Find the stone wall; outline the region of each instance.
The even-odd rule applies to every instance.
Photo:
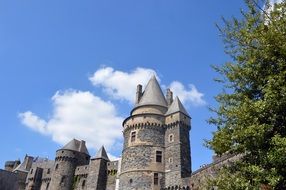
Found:
[[[18,181],[18,177],[16,173],[13,173],[9,171],[7,171],[0,169],[0,189],[3,190],[19,190]]]
[[[192,187],[192,190],[197,190],[206,188],[204,186],[204,185],[208,179],[216,178],[215,177],[217,172],[221,167],[229,165],[242,157],[242,155],[224,155],[220,157],[214,157],[214,161],[213,163],[204,165],[199,169],[192,173],[192,174],[189,181],[190,181],[190,187]]]
[[[42,176],[43,172],[43,169],[38,167],[34,168],[32,168],[29,173],[31,177],[27,179],[28,183],[26,187],[26,190],[35,190],[40,189],[41,185]]]
[[[18,178],[18,182],[19,190],[25,190],[26,185],[26,181],[28,173],[29,172],[23,171],[15,171],[16,175],[17,173]]]
[[[90,163],[88,175],[87,181],[87,185],[88,189],[93,189],[97,190],[101,189],[104,190],[106,189],[107,177],[107,160],[103,159],[92,159]]]
[[[150,171],[136,171],[134,172],[129,172],[124,175],[121,175],[120,180],[120,190],[132,190],[136,189],[141,190],[149,190],[151,189],[156,190],[160,190],[164,185],[164,175],[163,173],[159,173],[159,185],[154,185],[153,181],[154,175],[154,173]]]
[[[75,170],[75,176],[74,174],[72,189],[75,190],[86,190],[87,188],[87,179],[89,171],[89,165],[84,165],[80,166],[77,166]]]
[[[165,134],[165,179],[166,183],[165,185],[166,187],[170,187],[178,184],[178,180],[179,182],[181,178],[181,171],[180,173],[181,166],[180,159],[181,161],[181,156],[180,152],[181,148],[180,139],[180,132],[178,126],[171,126],[173,127],[168,127]],[[172,136],[172,139],[170,139],[170,136]]]
[[[113,162],[108,162],[107,165],[107,172],[108,176],[107,177],[107,181],[106,190],[115,190],[116,182],[118,171],[119,166],[118,168],[119,161],[111,161]]]
[[[190,119],[183,114],[179,113],[175,113],[166,117],[166,121],[165,144],[165,180],[166,182],[165,187],[174,187],[182,185],[181,180],[183,178],[189,177],[191,174],[191,163],[189,134],[190,128]]]
[[[49,185],[51,179],[51,175],[53,171],[53,169],[54,161],[50,160],[43,160],[39,161],[36,161],[32,163],[31,168],[28,173],[26,181],[27,184],[26,189],[31,189],[31,185],[34,189],[37,189],[46,190]]]
[[[180,141],[181,147],[180,151],[181,157],[181,178],[185,178],[190,176],[192,171],[191,168],[191,162],[190,141],[189,132],[190,130],[190,126],[186,125],[183,123],[179,123],[180,127]]]

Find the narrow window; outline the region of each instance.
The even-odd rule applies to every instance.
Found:
[[[131,142],[134,142],[136,138],[136,131],[133,131],[131,134]]]
[[[154,185],[158,185],[159,184],[159,180],[158,173],[154,173]]]
[[[56,164],[55,169],[56,171],[58,168],[58,164]]]
[[[86,182],[84,179],[82,182],[82,187],[84,187]]]
[[[173,140],[173,134],[172,134],[170,135],[169,136],[169,142],[173,142],[174,138]]]
[[[173,158],[171,156],[169,159],[169,163],[173,163]]]
[[[65,180],[66,176],[62,176],[61,181],[60,183],[63,184],[65,183]]]
[[[33,172],[33,169],[31,169],[30,174],[34,173]]]
[[[48,190],[49,186],[50,183],[48,182],[46,186],[46,190]]]
[[[156,151],[156,162],[162,162],[162,151]]]
[[[48,168],[47,173],[48,174],[50,174],[50,168]]]

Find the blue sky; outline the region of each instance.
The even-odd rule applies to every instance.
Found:
[[[0,167],[3,168],[6,160],[22,159],[26,154],[54,159],[55,151],[59,148],[73,136],[87,141],[91,155],[94,155],[98,147],[105,144],[109,153],[116,157],[120,156],[122,139],[121,134],[122,128],[121,123],[123,118],[127,117],[132,107],[132,95],[137,82],[145,83],[154,72],[157,76],[163,89],[169,87],[174,88],[175,93],[182,99],[192,119],[191,141],[193,170],[197,169],[200,165],[211,162],[212,152],[203,146],[203,139],[209,139],[215,127],[209,125],[206,121],[211,115],[207,106],[215,106],[214,96],[223,88],[212,80],[218,75],[211,69],[210,64],[219,65],[231,60],[224,52],[222,41],[214,23],[221,23],[221,16],[228,18],[232,16],[240,17],[240,9],[244,6],[243,1],[213,0],[198,1],[184,0],[124,0],[120,1],[112,0],[97,1],[53,0],[46,1],[26,0],[0,0],[0,121],[1,131],[0,136],[1,150]]]

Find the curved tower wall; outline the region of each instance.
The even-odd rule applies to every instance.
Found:
[[[63,149],[59,149],[56,153],[55,163],[50,185],[48,189],[55,190],[68,190],[72,189],[74,177],[75,169],[78,165],[84,165],[89,163],[89,160],[90,156],[84,153],[79,152],[71,150]]]
[[[167,108],[161,106],[151,105],[149,106],[144,106],[134,109],[131,116],[125,120],[123,125],[124,129],[123,133],[124,137],[124,147],[122,157],[120,180],[120,189],[124,190],[139,189],[159,189],[164,187],[164,150],[164,138],[165,134],[164,123],[164,116],[163,114]],[[156,161],[156,153],[161,152],[161,162]],[[154,181],[154,176],[158,179],[158,183]]]

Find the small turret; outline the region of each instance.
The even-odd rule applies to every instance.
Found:
[[[70,190],[72,187],[73,183],[73,179],[76,167],[82,165],[87,165],[89,162],[90,157],[86,147],[85,145],[85,141],[81,141],[74,139],[71,141],[62,148],[58,150],[57,149],[55,162],[54,169],[51,179],[50,189],[55,190]]]
[[[91,159],[90,168],[89,167],[90,170],[87,181],[88,183],[87,185],[88,189],[95,189],[97,190],[106,189],[107,175],[107,162],[109,162],[109,159],[105,150],[104,146],[102,146],[98,151],[95,157]]]
[[[103,145],[98,151],[94,159],[103,159],[107,161],[109,161],[109,159],[104,147]]]
[[[175,100],[171,102],[173,103],[170,105],[168,110],[165,115],[167,116],[178,112],[182,113],[186,116],[190,117],[188,113],[177,96],[176,96]]]
[[[177,96],[169,107],[167,112],[165,114],[165,118],[166,129],[165,136],[165,147],[166,145],[165,154],[166,158],[165,171],[168,171],[165,173],[166,187],[175,186],[181,178],[185,178],[191,176],[191,164],[190,149],[189,132],[191,128],[190,122],[191,118],[181,102]]]

